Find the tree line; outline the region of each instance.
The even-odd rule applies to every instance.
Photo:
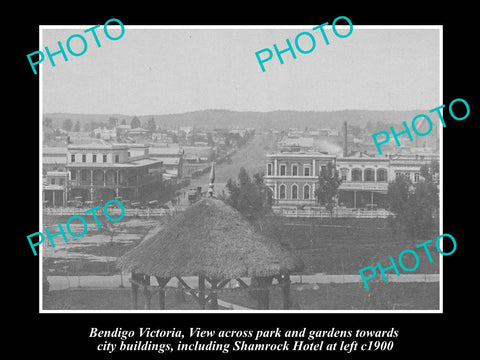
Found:
[[[69,118],[62,120],[60,128],[68,132],[81,132],[79,131],[89,132],[94,130],[100,128],[112,129],[119,125],[127,125],[127,119],[120,120],[115,117],[110,117],[107,121],[103,121],[91,120],[88,122],[84,122],[83,127],[78,119],[75,123]],[[143,125],[138,117],[134,116],[129,123],[131,128],[133,129],[142,127],[152,132],[157,131],[157,126],[155,122],[153,117],[145,121]],[[43,128],[54,129],[54,124],[52,118],[46,117],[43,120]]]
[[[388,210],[394,214],[387,222],[393,231],[402,231],[414,238],[424,238],[430,236],[438,226],[439,200],[439,161],[434,161],[421,167],[419,181],[415,183],[405,176],[399,176],[388,185],[387,198]],[[228,204],[238,210],[252,222],[258,224],[264,222],[266,217],[273,215],[272,206],[274,202],[271,190],[264,184],[264,173],[255,173],[251,179],[246,169],[241,167],[237,179],[228,179],[226,186],[227,193],[222,193],[220,197]],[[337,203],[338,189],[342,182],[338,172],[330,162],[320,173],[316,185],[315,197],[317,204],[322,204],[332,215]]]

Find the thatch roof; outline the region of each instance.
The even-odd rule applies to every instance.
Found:
[[[300,271],[303,267],[302,261],[275,241],[268,239],[256,232],[254,228],[238,211],[227,205],[223,201],[212,198],[205,198],[177,215],[166,225],[147,235],[139,245],[118,259],[117,264],[122,270],[160,277],[191,276],[201,275],[219,279],[260,276],[270,276],[288,272]]]

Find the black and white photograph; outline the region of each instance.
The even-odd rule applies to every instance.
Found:
[[[440,235],[441,162],[440,149],[441,120],[427,112],[439,105],[441,90],[441,28],[404,26],[349,26],[350,19],[339,19],[335,26],[323,27],[326,42],[313,26],[255,27],[148,27],[110,26],[112,41],[99,32],[100,49],[93,45],[84,54],[65,62],[57,55],[55,67],[42,63],[42,220],[52,235],[42,243],[42,311],[112,310],[223,310],[370,311],[441,310],[439,279],[441,256],[435,246],[417,250],[415,246]],[[42,43],[50,45],[86,30],[42,28]],[[70,48],[78,53],[82,42],[72,38]],[[68,243],[60,232],[62,223]]]
[[[467,354],[475,330],[468,327],[476,301],[468,280],[474,276],[474,219],[476,212],[475,171],[476,99],[471,87],[474,82],[473,27],[466,19],[471,11],[452,4],[450,9],[375,8],[370,3],[358,11],[344,4],[305,13],[277,5],[284,16],[255,14],[224,17],[205,9],[180,13],[132,4],[82,13],[31,9],[14,53],[23,72],[22,95],[17,131],[5,135],[19,138],[18,146],[28,148],[22,186],[9,188],[21,205],[22,227],[15,221],[14,250],[5,253],[22,263],[6,267],[5,297],[20,306],[20,318],[8,322],[13,348],[27,330],[32,334],[29,347],[39,356],[139,357],[177,359],[194,357],[225,358],[290,355],[303,358],[359,356],[389,358]]]

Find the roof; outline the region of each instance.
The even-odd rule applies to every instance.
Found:
[[[121,143],[115,142],[117,143],[112,143],[115,145],[127,147],[127,148],[131,149],[142,148],[140,149],[148,148],[149,146],[148,144],[142,143]]]
[[[317,152],[311,151],[301,151],[297,152],[280,152],[268,154],[265,156],[268,158],[297,158],[295,157],[304,158],[319,158],[332,159],[336,158],[336,155]]]
[[[67,163],[67,159],[66,154],[61,155],[63,156],[58,155],[56,156],[43,156],[42,159],[42,163],[45,164],[65,164]]]
[[[94,143],[90,143],[88,144],[71,144],[68,146],[68,150],[81,150],[86,149],[84,150],[91,149],[111,150],[128,149],[130,145],[124,144],[116,144]]]
[[[42,152],[45,156],[45,154],[51,155],[56,154],[61,155],[65,155],[66,157],[67,152],[67,148],[65,147],[43,147]]]
[[[168,172],[167,172],[163,174],[163,178],[167,180],[169,179],[173,179],[179,176],[177,175],[179,174]]]
[[[162,163],[163,160],[147,158],[139,159],[121,163],[103,163],[81,162],[76,162],[72,163],[72,162],[68,163],[68,168],[128,168],[137,167],[155,164]]]
[[[181,148],[177,147],[161,147],[151,146],[149,149],[149,154],[152,155],[181,155],[183,151]]]
[[[279,143],[279,146],[292,146],[294,145],[306,147],[313,147],[314,143],[314,139],[310,137],[300,137],[296,138],[286,138],[282,139]]]
[[[180,159],[178,158],[174,158],[164,157],[166,158],[159,157],[155,157],[162,160],[164,165],[179,165],[180,161]]]
[[[139,128],[134,128],[130,130],[130,133],[141,132],[146,132],[150,131],[144,128],[138,127]]]
[[[184,276],[196,276],[200,275],[220,279],[260,276],[271,276],[286,272],[299,271],[304,267],[302,261],[275,241],[268,239],[255,231],[254,227],[237,211],[220,200],[212,198],[205,198],[178,214],[166,225],[157,229],[145,237],[139,245],[125,254],[117,260],[117,264],[122,270],[145,274],[151,276],[167,277]]]
[[[47,171],[46,175],[49,176],[68,176],[69,172],[63,171]]]

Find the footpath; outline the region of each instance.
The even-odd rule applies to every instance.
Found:
[[[98,276],[94,275],[82,276],[48,276],[49,286],[49,290],[61,290],[71,288],[83,287],[90,288],[116,288],[122,285],[126,287],[130,286],[129,280],[129,275],[125,274],[122,276],[118,275],[106,276]],[[292,285],[311,284],[346,283],[360,283],[363,281],[359,275],[312,274],[314,275],[293,275],[290,277]],[[440,274],[403,274],[399,276],[387,274],[388,282],[439,282]],[[197,277],[184,277],[183,279],[192,289],[197,287]],[[166,286],[176,287],[178,283],[177,279],[172,278]],[[250,282],[248,278],[241,278],[247,285]],[[152,277],[152,285],[157,285],[156,280]],[[232,280],[231,284],[237,282]]]

